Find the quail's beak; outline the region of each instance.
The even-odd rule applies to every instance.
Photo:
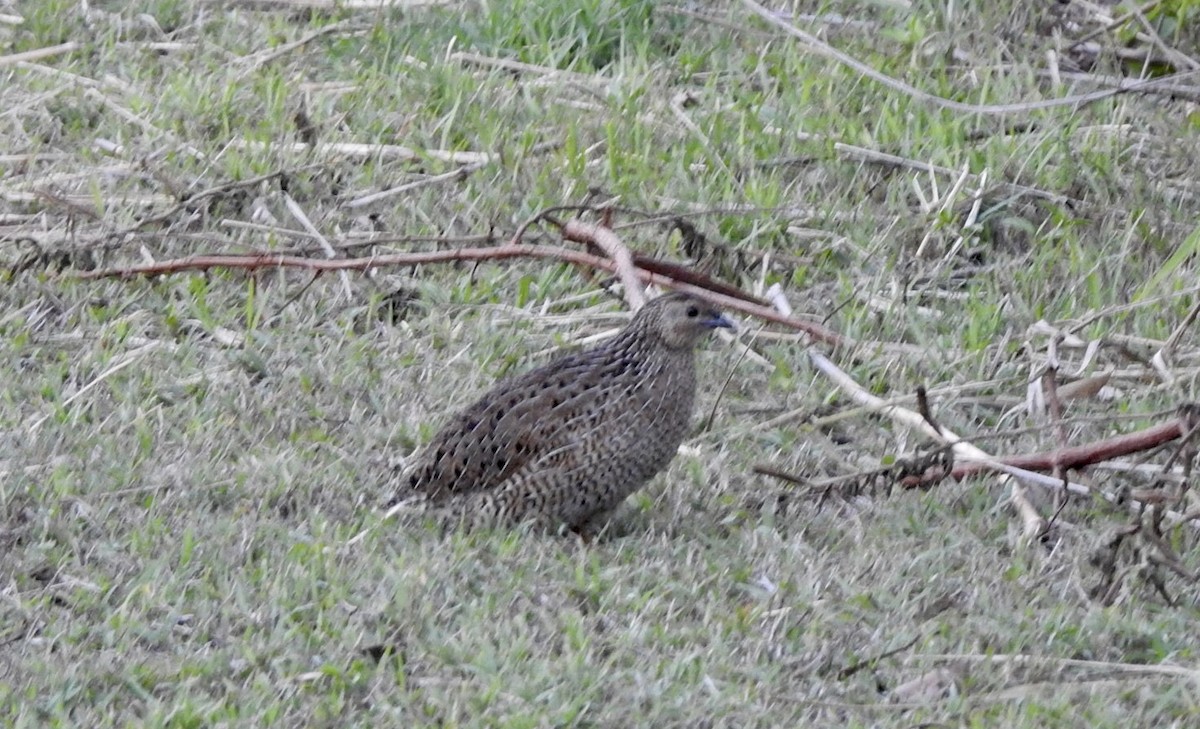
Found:
[[[735,323],[732,320],[721,314],[716,312],[711,312],[702,320],[702,324],[709,328],[724,328],[732,330],[736,332],[737,328]]]

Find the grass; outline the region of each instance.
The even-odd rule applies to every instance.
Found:
[[[868,413],[806,425],[851,407],[788,340],[756,339],[766,367],[717,342],[703,352],[700,415],[717,414],[603,539],[587,544],[508,531],[438,534],[419,525],[377,523],[397,460],[427,440],[445,415],[493,383],[617,322],[618,303],[576,270],[540,262],[395,270],[313,280],[295,272],[208,272],[142,280],[78,281],[71,270],[220,251],[317,249],[282,200],[285,191],[338,248],[367,236],[506,236],[535,211],[600,195],[627,209],[684,215],[705,238],[699,243],[661,225],[620,229],[636,250],[696,261],[745,288],[780,282],[794,307],[862,341],[921,345],[901,356],[868,344],[837,359],[859,381],[883,396],[983,382],[933,404],[951,430],[984,437],[995,452],[1031,452],[1052,446],[1055,436],[1027,414],[1005,417],[1046,362],[1047,338],[1031,329],[1040,319],[1106,345],[1086,364],[1084,349],[1060,348],[1064,372],[1114,370],[1115,399],[1070,403],[1068,432],[1075,443],[1144,427],[1192,394],[1198,339],[1187,327],[1172,357],[1176,384],[1156,387],[1143,338],[1166,340],[1194,306],[1194,204],[1198,146],[1188,102],[1133,94],[1002,118],[948,112],[878,85],[768,29],[737,2],[681,7],[638,1],[472,3],[376,11],[142,0],[18,5],[23,23],[0,23],[0,56],[76,41],[78,51],[0,68],[0,149],[0,176],[0,722],[5,726],[397,725],[402,726],[1062,726],[1192,725],[1198,712],[1194,676],[1197,585],[1125,551],[1126,582],[1109,603],[1088,596],[1101,577],[1093,557],[1127,517],[1097,504],[1072,504],[1046,544],[1027,545],[993,480],[979,479],[922,492],[842,491],[826,497],[753,474],[758,462],[818,479],[871,469],[922,444]],[[881,71],[932,93],[974,103],[1016,103],[1095,89],[1042,79],[1047,52],[1097,26],[1077,8],[839,2],[801,5],[824,20],[799,24]],[[456,168],[429,153],[411,161],[297,150],[301,111],[321,140],[500,155],[477,171],[358,209],[346,201]],[[852,147],[980,175],[990,182],[972,219],[974,178],[942,206],[957,177],[872,162]],[[199,191],[278,171],[278,179],[225,191],[151,225],[137,225]],[[1184,2],[1154,17],[1177,50],[1196,56]],[[913,693],[912,682],[942,668],[954,677],[954,692]],[[1094,74],[1130,73],[1103,35]],[[562,72],[510,71],[458,53],[529,63]],[[1148,482],[1097,470],[1092,482],[1111,491]],[[1192,535],[1169,534],[1187,569],[1197,569]],[[792,409],[807,416],[766,428],[762,423]],[[373,246],[378,252],[430,246],[408,242]]]

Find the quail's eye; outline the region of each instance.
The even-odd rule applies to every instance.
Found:
[[[694,318],[699,315],[699,311],[697,307],[693,306],[688,308],[687,313],[688,318]]]

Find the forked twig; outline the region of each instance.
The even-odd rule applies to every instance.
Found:
[[[244,255],[202,255],[138,265],[75,273],[79,279],[125,278],[141,276],[158,276],[188,271],[200,271],[215,268],[254,270],[283,267],[315,271],[363,271],[375,268],[408,266],[459,261],[479,261],[524,258],[555,260],[619,274],[618,264],[611,259],[557,246],[529,245],[518,242],[529,226],[549,215],[547,210],[522,224],[508,244],[493,247],[465,248],[342,259],[321,259],[268,253]],[[760,298],[694,273],[689,277],[677,277],[668,273],[678,268],[675,264],[654,260],[654,266],[648,265],[652,259],[638,258],[632,270],[637,281],[690,293],[723,308],[782,325],[805,334],[815,341],[838,347],[854,347],[854,341],[820,324],[780,313],[771,307],[762,305]],[[576,226],[575,231],[582,237],[587,228]]]
[[[591,243],[603,251],[613,262],[615,269],[623,284],[626,301],[634,312],[640,309],[646,302],[644,288],[640,282],[631,253],[616,234],[608,227],[585,222],[578,219],[571,219],[562,226],[562,236],[568,240]]]
[[[983,462],[1001,472],[1000,482],[1009,486],[1011,503],[1022,520],[1024,537],[1032,541],[1039,538],[1045,533],[1046,521],[1038,513],[1026,496],[1024,486],[1012,475],[1011,470],[996,462],[993,457],[943,427],[936,427],[918,413],[892,405],[886,405],[882,399],[871,394],[820,352],[810,348],[809,356],[815,367],[858,402],[866,405],[879,407],[881,413],[939,442],[951,445],[956,459],[966,459]]]

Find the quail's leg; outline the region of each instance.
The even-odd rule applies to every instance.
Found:
[[[581,522],[573,526],[571,530],[587,543],[605,537],[613,536],[621,532],[620,521],[620,516],[627,511],[624,501],[614,507],[596,512]]]

